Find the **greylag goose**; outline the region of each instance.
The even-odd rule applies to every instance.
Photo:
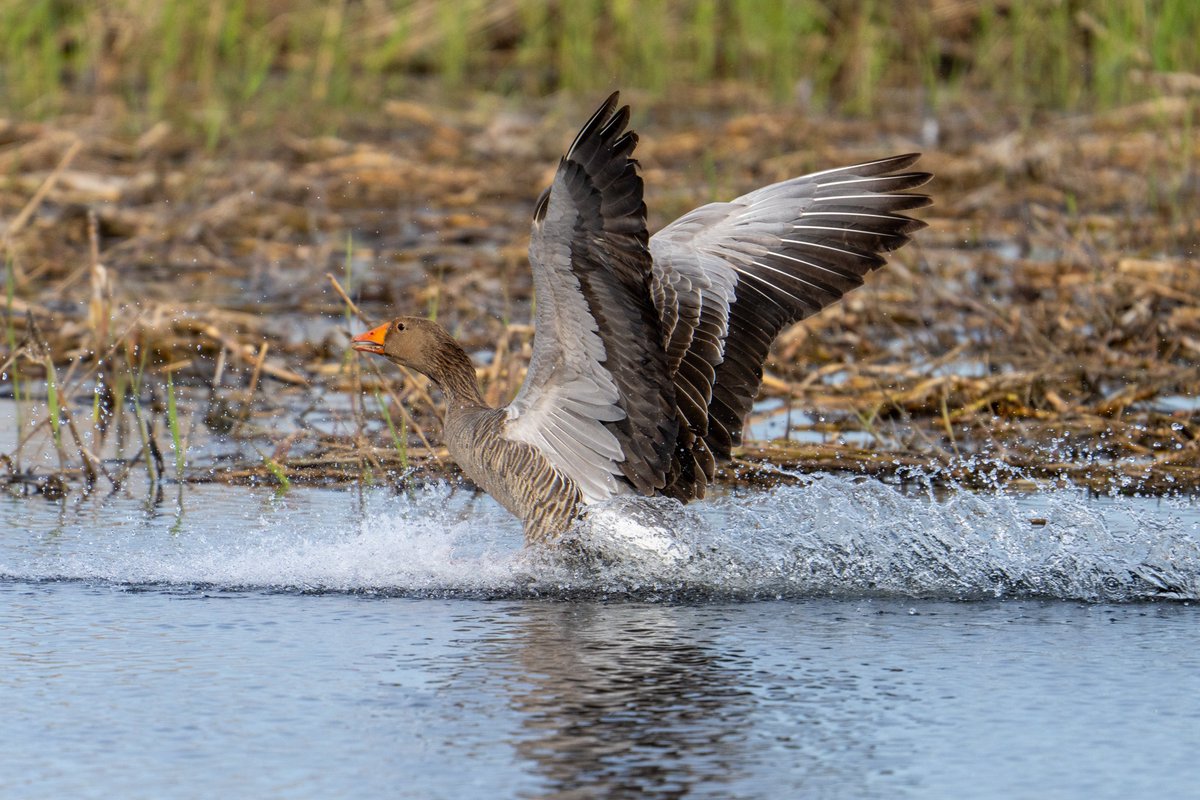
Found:
[[[524,383],[509,405],[493,409],[483,401],[472,360],[442,326],[423,318],[401,317],[354,337],[352,346],[425,374],[441,388],[447,404],[442,438],[463,473],[524,522],[526,543],[552,541],[571,526],[587,506],[621,494],[666,495],[684,502],[702,497],[718,466],[741,441],[744,420],[758,391],[769,346],[782,329],[819,311],[862,283],[866,274],[886,264],[883,254],[901,247],[924,223],[899,212],[929,205],[929,197],[908,191],[929,181],[929,173],[904,171],[919,158],[912,153],[796,177],[758,189],[732,201],[704,204],[648,237],[642,180],[632,155],[639,137],[627,127],[630,115],[614,92],[581,128],[535,207],[529,253],[537,301],[532,356]]]

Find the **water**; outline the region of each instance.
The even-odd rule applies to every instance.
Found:
[[[81,500],[0,499],[0,742],[5,797],[328,796],[445,797],[1077,797],[1188,796],[1200,780],[1200,619],[1200,510],[1187,499],[1092,498],[1066,490],[1029,495],[911,492],[871,480],[822,475],[801,486],[721,496],[692,507],[609,508],[574,538],[570,558],[520,548],[520,528],[488,499],[439,485],[398,496],[386,491],[302,490],[279,499],[268,490],[206,486],[189,488],[180,506],[124,497]]]
[[[747,429],[747,441],[770,441],[778,439],[787,439],[794,442],[823,444],[831,441],[849,445],[868,446],[876,439],[870,432],[854,430],[831,432],[811,429],[819,422],[810,415],[798,409],[788,408],[782,399],[770,398],[755,404]]]

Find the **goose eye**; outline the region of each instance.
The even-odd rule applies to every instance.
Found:
[[[399,332],[406,330],[405,329],[405,325],[401,322],[395,322],[394,329]]]

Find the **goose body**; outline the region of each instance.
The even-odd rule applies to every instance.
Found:
[[[702,497],[718,465],[741,440],[743,422],[761,385],[763,364],[773,340],[783,328],[824,308],[855,287],[924,224],[900,212],[929,204],[927,196],[907,192],[930,179],[926,172],[904,172],[918,157],[906,155],[806,175],[764,187],[729,202],[703,205],[648,237],[641,178],[632,155],[638,136],[628,129],[629,107],[618,108],[614,92],[580,130],[535,209],[530,248],[537,304],[532,358],[524,384],[509,405],[492,409],[482,400],[470,358],[440,325],[417,317],[402,317],[354,337],[353,346],[424,373],[440,386],[448,401],[443,433],[447,449],[462,471],[525,523],[526,542],[551,540],[566,530],[587,505],[621,494],[668,495],[685,502]]]

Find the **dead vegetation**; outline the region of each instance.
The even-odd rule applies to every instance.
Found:
[[[335,137],[304,138],[282,132],[273,144],[210,153],[162,123],[129,135],[91,118],[38,123],[0,121],[0,212],[7,277],[2,389],[9,404],[5,465],[11,486],[60,496],[73,483],[120,486],[143,473],[155,484],[173,480],[296,482],[385,481],[451,471],[438,447],[438,398],[421,380],[355,357],[347,348],[350,331],[399,312],[439,316],[475,355],[488,400],[505,403],[519,386],[530,353],[532,285],[524,254],[532,205],[590,97],[521,103],[483,95],[470,105],[391,101],[373,125]],[[803,471],[838,469],[882,475],[937,468],[962,483],[1022,480],[1066,481],[1104,491],[1194,491],[1200,484],[1200,275],[1197,268],[1200,148],[1194,99],[1185,93],[1090,115],[1043,114],[1016,128],[980,95],[930,114],[901,97],[876,121],[851,120],[737,99],[726,86],[677,94],[669,101],[633,95],[652,230],[695,205],[813,169],[908,150],[926,150],[922,166],[935,174],[928,228],[862,291],[781,336],[768,367],[762,398],[777,400],[751,420],[779,431],[780,441],[747,443],[727,480],[777,480],[764,461]]]

